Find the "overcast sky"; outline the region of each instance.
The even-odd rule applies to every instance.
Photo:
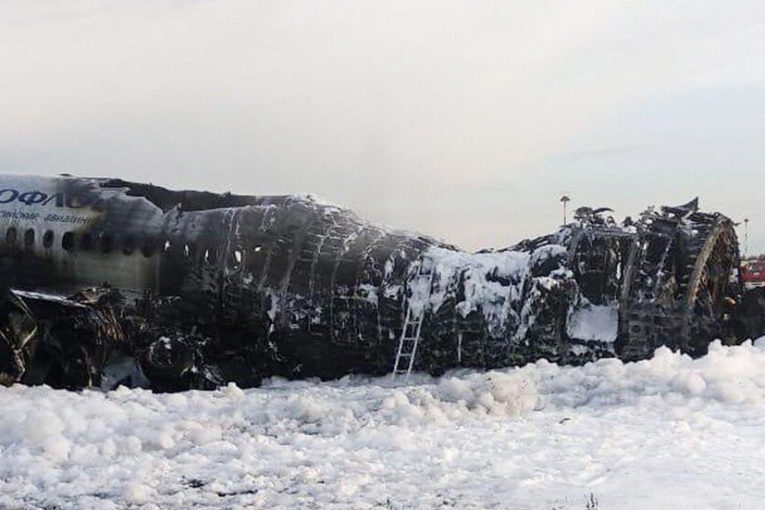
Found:
[[[560,193],[568,192],[576,205],[612,206],[620,216],[637,213],[650,204],[680,204],[698,195],[704,208],[719,210],[738,220],[751,217],[750,252],[765,249],[765,1],[465,1],[425,0],[385,1],[194,0],[58,1],[0,0],[0,172],[115,176],[173,187],[257,194],[310,193],[351,208],[372,221],[431,234],[470,249],[511,244],[524,237],[550,232],[561,222]]]

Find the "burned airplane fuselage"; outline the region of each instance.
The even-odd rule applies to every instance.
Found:
[[[696,204],[645,212],[637,221],[619,226],[600,211],[580,210],[576,221],[549,236],[523,242],[509,249],[468,254],[434,239],[368,224],[349,211],[300,196],[259,197],[170,190],[118,180],[63,177],[0,177],[0,262],[8,293],[0,317],[6,332],[0,342],[3,382],[43,383],[73,388],[91,385],[146,384],[161,390],[213,387],[228,381],[251,387],[267,375],[337,377],[351,372],[386,373],[401,361],[403,343],[417,331],[416,352],[410,352],[413,368],[436,373],[455,366],[492,367],[515,365],[542,358],[564,363],[579,363],[608,355],[630,360],[648,357],[657,346],[666,345],[694,354],[703,353],[710,340],[720,337],[732,342],[746,332],[736,331],[738,250],[733,224],[725,216],[698,212]]]
[[[26,301],[43,323],[26,357],[33,363],[41,358],[52,367],[28,368],[25,380],[71,386],[96,383],[103,367],[101,350],[138,358],[145,375],[159,386],[204,386],[232,379],[251,386],[265,374],[335,376],[355,370],[380,371],[389,352],[390,337],[400,327],[403,287],[410,264],[429,246],[442,246],[434,240],[370,225],[348,211],[303,197],[254,197],[194,192],[173,192],[157,187],[106,179],[0,177],[0,262],[7,286]],[[104,328],[83,311],[87,309],[118,318]],[[81,290],[96,287],[86,303],[75,295]],[[82,343],[98,344],[98,356]]]

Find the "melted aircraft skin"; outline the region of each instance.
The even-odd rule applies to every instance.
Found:
[[[29,306],[28,312],[12,306],[0,315],[7,323],[14,314],[33,318],[38,329],[24,341],[5,334],[7,354],[0,358],[17,360],[11,380],[73,388],[92,385],[143,384],[162,391],[213,387],[232,380],[242,386],[256,385],[266,376],[331,378],[354,372],[383,373],[391,371],[408,306],[421,306],[425,317],[415,368],[437,373],[456,366],[493,367],[519,364],[543,358],[565,363],[579,363],[607,355],[639,360],[661,344],[696,353],[703,351],[706,336],[725,332],[728,313],[720,303],[739,292],[731,281],[738,264],[735,234],[727,217],[699,213],[695,204],[645,213],[636,226],[620,227],[597,211],[581,210],[577,221],[551,236],[523,242],[512,249],[471,255],[431,238],[369,224],[347,210],[298,195],[265,197],[171,190],[113,179],[1,176],[0,181],[0,266],[8,287]],[[582,310],[613,310],[613,334],[576,339],[569,323]],[[424,293],[414,285],[419,267],[429,266],[434,276]],[[694,326],[702,345],[688,341]],[[664,278],[648,290],[650,274]],[[688,291],[704,296],[690,301]]]
[[[0,236],[0,261],[12,289],[64,297],[90,287],[104,286],[119,291],[120,301],[109,305],[117,310],[122,336],[129,335],[129,354],[161,358],[165,349],[204,351],[191,356],[210,358],[209,351],[234,352],[232,363],[254,383],[261,375],[252,371],[270,366],[270,373],[336,376],[354,369],[375,369],[370,361],[377,343],[384,338],[387,352],[391,334],[400,327],[402,290],[381,296],[376,306],[361,297],[362,289],[404,279],[410,263],[428,246],[447,246],[432,239],[368,224],[348,211],[304,197],[253,197],[193,192],[173,192],[156,187],[106,179],[4,177],[0,179]],[[197,358],[190,365],[163,367],[171,379],[196,367]],[[157,369],[146,359],[142,367],[147,373]],[[151,348],[161,336],[167,349]],[[372,341],[371,347],[358,340]],[[272,340],[280,338],[278,349]]]

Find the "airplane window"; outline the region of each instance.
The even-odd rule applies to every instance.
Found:
[[[217,260],[216,251],[213,249],[206,249],[204,253],[204,261],[209,264],[212,265],[216,264]]]
[[[34,245],[35,241],[35,233],[34,229],[31,229],[31,228],[26,230],[24,238],[24,242],[25,246],[30,247]]]
[[[149,257],[153,255],[155,250],[155,248],[154,243],[150,240],[146,240],[143,244],[141,248],[141,252],[145,257]]]
[[[135,248],[135,240],[133,236],[129,235],[124,238],[123,247],[123,253],[126,255],[130,255],[134,252]]]
[[[113,245],[113,241],[111,236],[108,234],[102,234],[101,239],[101,249],[103,253],[110,253],[112,249]]]
[[[51,248],[53,244],[54,240],[54,233],[52,230],[48,230],[44,233],[43,240],[43,247],[46,248]]]
[[[73,248],[74,244],[74,234],[71,232],[65,232],[63,236],[62,237],[62,247],[65,251],[69,251]]]
[[[92,242],[92,238],[91,234],[88,233],[84,233],[81,238],[80,241],[80,247],[81,249],[86,251],[90,249],[91,247]]]
[[[229,262],[229,267],[235,270],[239,269],[242,265],[243,255],[242,251],[237,249],[232,252]]]
[[[6,241],[7,243],[12,245],[16,243],[17,239],[17,232],[16,228],[12,227],[11,227],[7,229],[6,237]]]

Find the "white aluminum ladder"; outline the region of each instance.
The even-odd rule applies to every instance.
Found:
[[[404,381],[407,381],[412,371],[414,365],[418,344],[421,336],[422,326],[424,320],[426,307],[423,302],[420,309],[415,310],[412,306],[411,296],[407,301],[407,309],[403,328],[400,336],[399,343],[392,374],[392,378],[395,379],[397,375],[405,375]],[[414,282],[427,282],[428,296],[432,289],[432,283],[434,275],[434,269],[423,269],[423,264],[421,263],[413,279]]]

